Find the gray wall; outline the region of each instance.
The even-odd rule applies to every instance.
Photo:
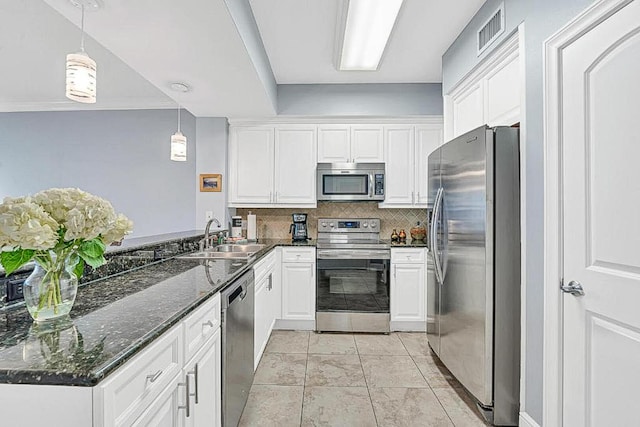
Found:
[[[560,1],[546,0],[505,0],[506,31],[502,39],[509,35],[521,22],[525,22],[525,49],[526,95],[525,118],[526,134],[525,147],[527,164],[524,165],[527,184],[526,239],[527,245],[526,276],[526,364],[525,373],[526,393],[525,410],[537,423],[542,424],[543,404],[542,400],[543,374],[543,268],[544,264],[543,249],[543,165],[543,42],[591,3],[591,0],[564,0]],[[497,8],[501,0],[489,0],[483,6],[465,30],[443,56],[443,93],[448,93],[456,83],[485,57],[477,58],[475,43],[476,31]]]
[[[440,84],[300,84],[278,85],[278,114],[285,115],[328,115],[332,116],[349,115],[391,116],[402,115],[443,115],[442,87]]]
[[[182,131],[188,139],[188,162],[170,162],[170,137],[176,130],[176,110],[162,110],[96,111],[0,113],[0,197],[25,195],[53,187],[77,187],[105,198],[113,204],[116,210],[125,214],[135,222],[133,236],[139,237],[194,229],[195,189],[195,154],[196,120],[189,112],[182,111]]]
[[[206,225],[205,213],[212,210],[214,217],[218,219],[225,229],[228,221],[226,203],[226,195],[228,186],[227,155],[228,121],[224,118],[196,118],[196,149],[197,153],[196,164],[196,174],[222,174],[222,192],[199,192],[199,183],[196,194],[195,219],[196,229],[204,229]]]

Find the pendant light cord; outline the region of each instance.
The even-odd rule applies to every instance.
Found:
[[[85,9],[84,5],[81,5],[81,52],[85,52],[84,43],[84,25]]]
[[[181,116],[180,111],[180,105],[178,105],[178,112],[177,110],[178,116],[178,132],[182,131],[181,130],[180,125],[180,120]]]

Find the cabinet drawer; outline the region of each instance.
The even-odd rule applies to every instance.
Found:
[[[286,248],[282,248],[282,262],[311,262],[315,263],[315,248],[292,248],[288,247]]]
[[[182,327],[179,325],[164,334],[152,345],[123,366],[99,387],[103,397],[103,426],[128,425],[159,395],[180,372],[183,364],[182,352],[183,346]]]
[[[256,283],[258,282],[271,271],[275,267],[276,259],[276,254],[274,249],[269,254],[256,263],[253,268],[254,274],[254,278]]]
[[[426,250],[422,248],[404,248],[400,249],[392,248],[391,253],[391,263],[421,263],[425,262],[425,254]]]
[[[221,308],[220,307],[220,295],[218,292],[208,301],[196,310],[184,320],[184,325],[185,361],[189,361],[191,358],[201,347],[218,329],[220,325]]]

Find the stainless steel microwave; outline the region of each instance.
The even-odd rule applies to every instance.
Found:
[[[325,200],[336,201],[383,201],[385,197],[385,163],[319,163],[317,166],[317,199],[321,201]]]

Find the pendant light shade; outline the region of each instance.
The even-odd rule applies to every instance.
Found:
[[[84,24],[85,2],[81,1],[72,2],[72,4],[81,8],[82,13],[81,24],[81,35],[80,52],[68,54],[66,58],[66,89],[65,93],[66,97],[74,101],[82,103],[96,103],[96,85],[97,81],[96,62],[87,55],[84,48]],[[87,5],[97,7],[98,3],[91,2]]]
[[[178,106],[178,131],[171,136],[171,150],[170,159],[173,161],[187,161],[187,140],[185,136],[181,133],[180,128],[180,109]]]
[[[66,65],[66,97],[74,101],[85,103],[96,103],[96,62],[83,52],[67,54]]]

